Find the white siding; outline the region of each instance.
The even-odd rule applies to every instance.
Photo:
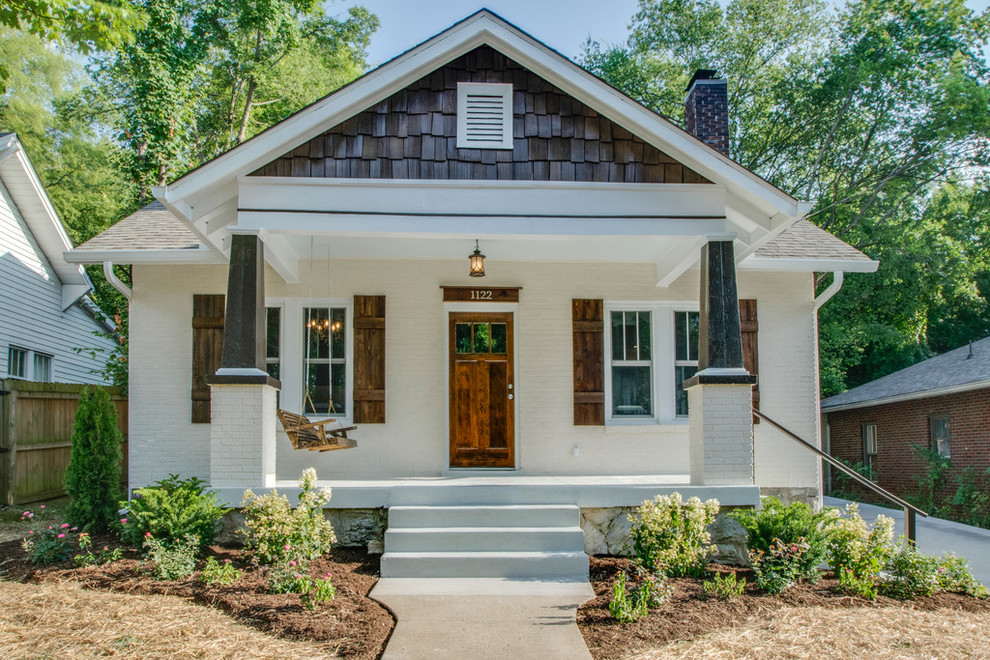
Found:
[[[61,284],[6,189],[0,181],[0,378],[7,375],[8,346],[13,345],[53,356],[53,378],[56,382],[79,383],[103,383],[102,379],[91,371],[102,367],[102,360],[74,352],[72,348],[112,347],[112,341],[91,334],[104,328],[89,313],[76,304],[61,312]]]
[[[520,467],[525,474],[661,474],[688,475],[687,421],[649,426],[573,427],[572,401],[571,299],[600,297],[608,301],[673,301],[698,304],[698,271],[690,271],[669,289],[656,288],[655,268],[650,264],[489,263],[483,283],[469,280],[466,261],[414,261],[334,260],[328,293],[325,261],[314,264],[313,305],[325,305],[328,298],[384,294],[387,298],[387,424],[359,426],[358,448],[324,454],[292,450],[288,439],[280,433],[277,440],[277,478],[295,480],[302,468],[313,464],[324,479],[356,479],[439,475],[447,468],[445,315],[440,285],[522,286],[515,322],[517,419],[516,444]],[[225,267],[136,266],[131,318],[131,486],[153,481],[173,472],[209,477],[209,425],[190,423],[191,315],[193,293],[224,293],[226,273]],[[744,272],[740,276],[740,297],[759,299],[762,410],[810,438],[815,438],[816,394],[811,278],[806,274]],[[780,438],[762,424],[756,431],[758,485],[817,486],[813,460],[789,440]],[[266,274],[268,298],[310,298],[309,266],[302,264],[303,282],[286,286],[270,269]],[[290,383],[285,383],[282,406],[299,410],[300,403],[292,400]],[[580,456],[572,455],[575,444],[581,447]]]

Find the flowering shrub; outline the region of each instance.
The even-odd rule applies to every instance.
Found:
[[[678,492],[668,496],[659,495],[653,500],[644,501],[628,519],[632,524],[630,532],[635,565],[645,570],[664,574],[672,577],[703,574],[709,558],[717,549],[712,543],[707,527],[713,522],[719,510],[719,503],[713,499],[703,502],[697,497],[692,497],[685,503]]]
[[[126,516],[121,518],[118,527],[122,540],[135,547],[142,545],[148,532],[157,539],[181,539],[188,535],[196,536],[199,540],[199,550],[213,542],[226,509],[219,503],[215,492],[206,490],[204,482],[198,478],[180,479],[178,475],[173,474],[150,487],[135,490],[133,499],[121,503],[121,507],[127,511]]]
[[[742,595],[745,589],[746,583],[745,579],[738,579],[734,573],[728,573],[724,574],[714,574],[711,580],[703,581],[702,585],[703,591],[706,597],[722,600],[730,600],[735,597]]]
[[[838,516],[837,510],[829,508],[817,513],[808,505],[802,502],[795,502],[785,507],[780,501],[772,497],[762,499],[760,510],[735,510],[728,514],[742,525],[748,533],[747,545],[751,553],[756,550],[764,554],[769,553],[772,545],[778,540],[785,545],[799,542],[808,546],[798,563],[796,578],[816,581],[819,577],[818,568],[826,558],[830,532]]]
[[[312,579],[308,573],[308,561],[304,559],[289,559],[272,564],[269,569],[269,592],[274,593],[293,593],[300,594],[302,605],[308,610],[313,611],[319,603],[330,601],[335,598],[335,588],[332,583],[330,572],[322,578]]]
[[[985,586],[978,582],[973,576],[966,559],[952,554],[947,554],[939,560],[937,576],[939,583],[940,589],[944,591],[964,593],[982,599],[988,598],[988,592]]]
[[[846,516],[836,520],[828,541],[827,550],[827,561],[839,578],[840,586],[851,593],[873,600],[878,596],[877,584],[882,570],[894,553],[893,535],[894,521],[886,516],[880,515],[871,527],[859,515],[857,503],[849,503],[846,508]]]
[[[200,576],[201,581],[212,586],[220,585],[227,586],[231,585],[241,579],[243,572],[232,565],[229,559],[225,559],[223,563],[218,562],[215,557],[209,557],[206,561]]]
[[[246,547],[253,551],[257,560],[263,564],[272,564],[298,558],[315,559],[330,549],[337,540],[331,523],[324,517],[323,506],[331,499],[330,489],[316,487],[317,475],[315,469],[309,468],[302,472],[299,484],[302,490],[295,508],[290,505],[288,499],[273,489],[269,495],[256,495],[250,490],[245,491],[242,504],[247,530]]]
[[[151,571],[155,578],[161,580],[177,580],[190,576],[195,568],[195,558],[199,548],[199,539],[194,535],[187,535],[182,539],[174,539],[167,543],[161,542],[152,536],[149,531],[145,536],[144,546],[150,558]]]
[[[98,553],[94,553],[92,547],[92,541],[89,534],[84,532],[79,534],[78,539],[78,544],[80,552],[74,556],[74,561],[80,566],[86,566],[106,564],[119,560],[122,556],[122,551],[119,547],[109,551],[109,546],[104,546]]]
[[[802,568],[806,563],[809,545],[800,537],[796,542],[787,543],[775,538],[767,551],[755,550],[750,551],[750,560],[754,570],[757,586],[762,590],[771,594],[777,594],[794,585],[801,574]]]
[[[23,539],[21,545],[31,563],[38,564],[56,563],[68,560],[72,554],[71,540],[70,536],[76,532],[78,528],[72,527],[67,523],[48,525],[46,529],[36,530],[29,530],[27,537]],[[25,521],[34,518],[34,513],[28,510],[22,513],[21,520]]]
[[[902,543],[894,551],[887,564],[887,573],[879,586],[880,593],[895,598],[906,600],[921,596],[930,596],[941,590],[938,575],[939,563],[936,557],[921,554],[910,544]]]

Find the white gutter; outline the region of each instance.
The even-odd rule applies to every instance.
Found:
[[[814,300],[814,307],[815,313],[842,288],[844,278],[844,271],[833,271],[833,282],[818,296]]]
[[[103,261],[103,273],[108,283],[125,297],[125,298],[129,303],[132,298],[132,290],[117,277],[113,271],[113,263],[110,261]]]

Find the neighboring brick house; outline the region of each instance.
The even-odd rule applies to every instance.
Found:
[[[825,441],[832,455],[854,464],[870,465],[878,483],[896,494],[914,491],[927,469],[927,463],[913,446],[929,448],[950,459],[956,472],[971,467],[981,472],[990,467],[990,336],[822,401],[821,406]]]

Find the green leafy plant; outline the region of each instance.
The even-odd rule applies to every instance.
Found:
[[[937,558],[919,553],[911,544],[901,543],[889,559],[885,578],[880,582],[879,591],[884,595],[899,599],[906,600],[922,596],[931,596],[941,590],[938,573],[939,563]]]
[[[849,503],[846,508],[846,516],[836,519],[829,537],[826,559],[838,577],[842,588],[861,597],[873,600],[878,596],[877,584],[882,570],[890,559],[896,548],[893,542],[894,520],[881,514],[871,527],[860,516],[857,503]]]
[[[221,520],[227,509],[220,504],[214,491],[205,490],[205,482],[197,478],[180,479],[178,475],[173,474],[150,487],[137,489],[132,499],[120,504],[126,511],[126,516],[119,519],[119,532],[124,541],[135,547],[142,545],[148,533],[157,539],[178,539],[191,535],[199,538],[200,550],[214,541]]]
[[[117,561],[122,557],[123,553],[120,548],[115,548],[111,551],[107,545],[96,553],[93,552],[92,539],[88,533],[83,532],[79,534],[78,539],[79,553],[74,556],[74,561],[80,566],[85,566],[100,565],[110,563]]]
[[[158,580],[177,580],[190,576],[195,568],[196,555],[199,549],[199,539],[194,535],[188,534],[181,539],[174,539],[167,543],[161,542],[150,534],[146,533],[144,546],[149,556],[151,573]]]
[[[966,559],[953,554],[946,554],[938,560],[937,574],[940,590],[950,592],[964,593],[982,599],[988,598],[988,591],[985,586],[976,580],[973,575]]]
[[[667,496],[659,495],[653,500],[644,501],[628,519],[632,523],[630,533],[635,564],[642,569],[674,577],[703,575],[709,559],[718,549],[712,544],[708,528],[714,521],[719,509],[719,503],[713,499],[703,502],[698,497],[692,497],[685,503],[677,492]]]
[[[918,491],[908,497],[922,509],[933,514],[941,512],[942,507],[939,506],[942,500],[942,496],[946,489],[948,474],[952,467],[951,460],[943,456],[935,449],[919,445],[912,445],[913,451],[925,462],[926,470],[918,481]]]
[[[250,490],[245,491],[242,505],[245,518],[247,548],[253,551],[255,557],[261,564],[272,564],[298,558],[316,559],[329,550],[337,540],[332,525],[324,516],[323,507],[331,499],[330,489],[316,487],[317,475],[314,469],[308,468],[302,472],[299,484],[302,491],[299,496],[297,505],[293,508],[286,497],[278,494],[274,489],[267,495],[256,495]]]
[[[734,573],[717,574],[717,573],[712,576],[712,579],[703,581],[702,586],[704,594],[710,598],[715,598],[721,600],[730,600],[735,597],[742,595],[747,584],[745,579],[738,579]]]
[[[116,410],[107,392],[101,388],[86,388],[80,393],[79,404],[75,418],[70,461],[66,469],[64,480],[65,492],[72,500],[65,517],[72,525],[88,531],[103,531],[117,518],[118,504],[120,496],[120,472],[122,435],[118,428]]]
[[[307,610],[314,610],[318,604],[334,599],[336,591],[331,579],[332,575],[328,573],[322,578],[312,578],[309,574],[309,560],[301,559],[283,559],[272,564],[269,568],[268,576],[269,592],[274,593],[294,593],[300,595],[301,603]]]
[[[802,567],[806,564],[809,546],[803,539],[799,538],[795,542],[786,543],[780,539],[774,539],[767,551],[755,550],[750,551],[750,559],[754,572],[757,586],[762,590],[771,594],[777,594],[794,585],[802,573]]]
[[[242,571],[233,566],[229,559],[224,560],[222,563],[217,561],[215,557],[209,557],[206,561],[200,575],[200,580],[205,583],[214,586],[219,585],[228,586],[233,584],[240,580],[243,575]]]
[[[613,586],[613,595],[609,605],[609,610],[612,616],[621,623],[627,623],[632,622],[648,614],[647,599],[643,590],[648,590],[649,586],[643,585],[633,594],[627,593],[627,574],[622,571]]]
[[[978,477],[975,468],[969,467],[962,470],[955,478],[956,490],[951,500],[952,510],[952,519],[968,524],[985,528],[990,528],[990,467],[985,471],[982,476]]]
[[[70,535],[79,530],[66,523],[47,525],[47,528],[36,530],[29,530],[28,536],[23,539],[21,545],[27,556],[29,562],[36,564],[46,564],[57,563],[68,560],[72,554],[72,549]],[[25,511],[21,516],[21,520],[31,520],[35,515],[30,511]]]
[[[798,544],[805,548],[798,561],[796,578],[815,580],[819,578],[818,568],[824,561],[827,553],[829,535],[838,513],[835,509],[826,509],[816,514],[809,505],[802,502],[795,502],[786,507],[774,497],[765,497],[759,510],[736,510],[727,514],[739,522],[748,533],[747,545],[751,553],[756,550],[766,556],[777,541],[783,546]]]

